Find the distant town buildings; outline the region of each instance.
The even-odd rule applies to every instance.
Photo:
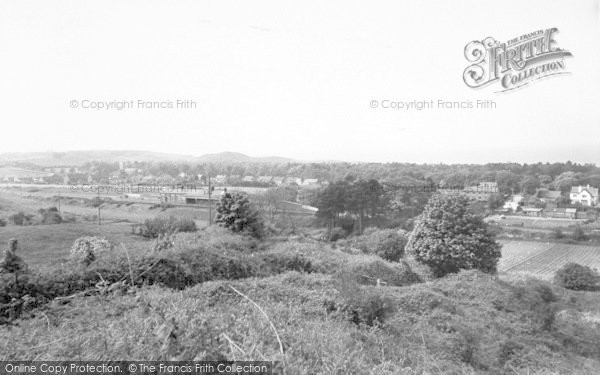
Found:
[[[478,185],[465,187],[461,193],[471,200],[480,201],[487,201],[492,194],[498,193],[498,187],[496,182],[480,182]]]
[[[49,172],[38,171],[12,167],[0,167],[0,182],[9,183],[44,183],[47,178],[53,176],[53,173]]]

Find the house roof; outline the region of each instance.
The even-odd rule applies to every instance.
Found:
[[[541,212],[543,210],[542,208],[530,207],[524,207],[521,209],[525,212]]]
[[[561,197],[561,191],[550,190],[546,189],[540,189],[539,191],[540,195],[539,193],[540,198],[555,199],[557,199]]]
[[[581,194],[583,191],[587,191],[591,195],[597,197],[598,195],[598,188],[590,187],[589,185],[587,186],[573,186],[571,189],[571,193]]]
[[[566,212],[566,208],[547,208],[543,211],[550,213],[564,213]]]

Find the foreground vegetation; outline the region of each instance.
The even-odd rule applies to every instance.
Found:
[[[49,267],[29,271],[14,240],[0,264],[0,322],[0,360],[59,360],[63,359],[104,360],[274,360],[289,374],[557,374],[562,373],[595,374],[600,372],[600,316],[597,272],[589,268],[571,264],[560,270],[554,284],[534,279],[514,278],[496,272],[500,249],[484,222],[466,209],[468,203],[461,198],[437,197],[429,202],[410,233],[396,229],[359,228],[362,234],[332,242],[301,234],[276,235],[277,228],[263,222],[244,196],[224,195],[216,218],[221,227],[197,228],[193,220],[163,215],[144,222],[137,234],[126,235],[133,245],[87,234],[72,241],[69,255]]]
[[[376,256],[300,237],[283,242],[272,240],[261,242],[217,227],[195,233],[178,233],[173,249],[154,254],[130,253],[128,262],[123,250],[116,248],[100,254],[89,267],[74,266],[40,276],[40,280],[64,281],[54,297],[35,307],[24,307],[21,316],[0,328],[0,360],[19,359],[186,359],[261,359],[282,361],[288,374],[333,373],[337,374],[560,373],[598,373],[600,366],[600,298],[596,293],[569,291],[542,281],[514,280],[474,271],[464,271],[431,281],[426,269],[405,257],[398,263],[391,263]],[[249,299],[262,308],[276,329],[276,335],[269,322]],[[124,279],[118,287],[108,288],[116,280]],[[80,279],[89,281],[74,289]]]

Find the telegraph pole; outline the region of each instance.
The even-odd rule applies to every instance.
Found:
[[[61,194],[59,190],[58,195],[58,211],[60,214],[61,208]]]
[[[100,218],[101,210],[100,192],[100,189],[98,189],[98,224],[100,227],[101,223],[101,216]]]
[[[212,190],[211,192],[211,187],[210,174],[208,177],[208,194],[209,212],[209,224],[207,225],[211,226],[212,224],[212,205],[211,196]]]

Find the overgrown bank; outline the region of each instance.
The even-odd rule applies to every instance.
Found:
[[[600,301],[597,295],[561,290],[547,283],[528,280],[504,281],[471,271],[445,277],[434,282],[401,287],[375,287],[349,282],[340,275],[306,274],[293,271],[272,277],[231,281],[210,281],[176,293],[168,288],[144,287],[136,295],[77,297],[67,305],[52,303],[30,319],[21,321],[10,329],[0,329],[0,360],[30,357],[41,359],[80,358],[90,360],[124,359],[135,358],[151,360],[263,359],[285,361],[287,374],[486,374],[517,373],[554,374],[563,373],[594,374],[600,370],[600,330],[596,306]],[[251,299],[263,309],[275,327],[284,349],[281,354],[278,340],[267,320],[253,304],[235,292],[233,288]]]

